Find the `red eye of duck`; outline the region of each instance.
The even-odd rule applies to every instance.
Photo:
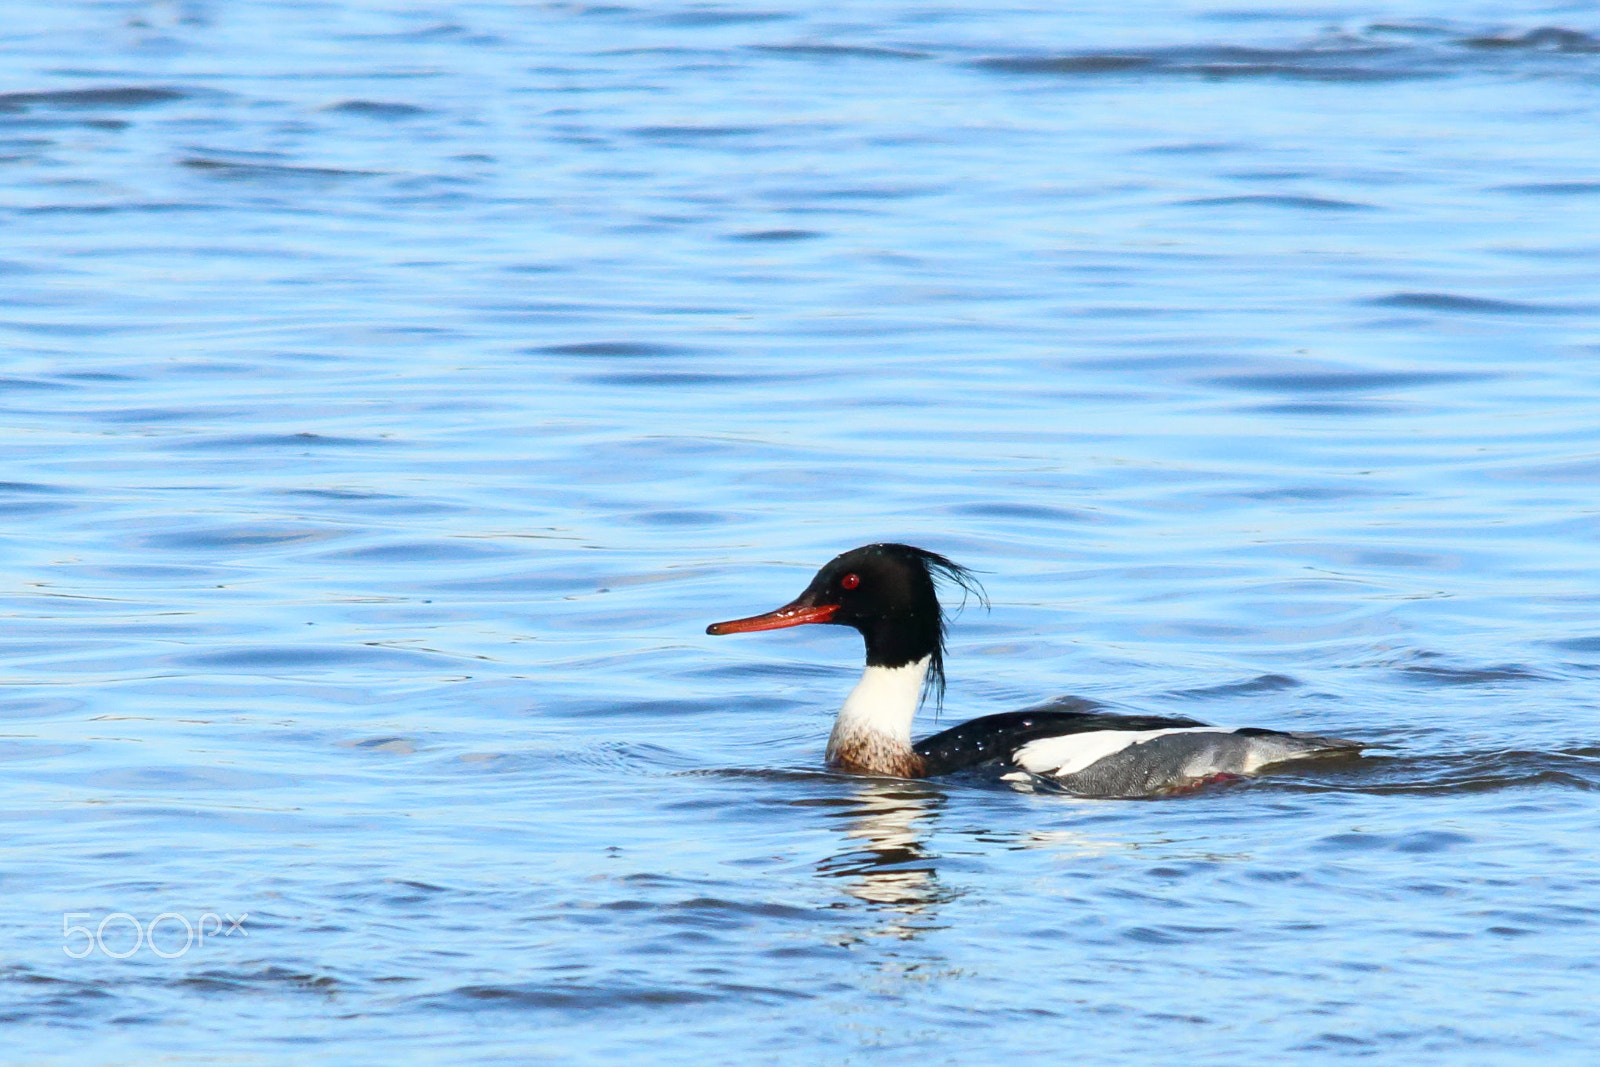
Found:
[[[860,583],[860,579],[858,575],[853,573],[848,573],[840,581],[841,587],[846,590],[853,590],[858,587]]]

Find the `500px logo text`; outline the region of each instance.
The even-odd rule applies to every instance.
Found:
[[[207,937],[249,936],[243,925],[249,914],[245,912],[236,918],[228,914],[202,913],[193,924],[186,916],[172,912],[161,913],[144,926],[134,916],[122,911],[103,916],[96,926],[75,925],[74,920],[95,918],[91,913],[63,913],[63,950],[70,958],[83,959],[98,949],[102,954],[115,959],[127,959],[145,947],[161,959],[174,959],[183,956],[193,947],[203,947]]]

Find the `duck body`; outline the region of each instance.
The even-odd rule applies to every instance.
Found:
[[[765,614],[708,626],[707,633],[722,634],[817,623],[848,625],[860,630],[866,642],[866,668],[838,714],[827,748],[827,765],[851,773],[911,778],[936,776],[981,766],[998,765],[1014,772],[1008,778],[1035,776],[1078,795],[1100,797],[1145,797],[1183,791],[1214,781],[1251,775],[1265,768],[1294,760],[1358,754],[1363,744],[1344,739],[1266,729],[1216,727],[1189,718],[1118,714],[1089,701],[1069,697],[1020,711],[983,716],[914,742],[910,736],[915,715],[926,693],[942,699],[945,620],[937,599],[935,575],[981,597],[981,588],[969,572],[940,555],[908,545],[885,543],[865,546],[840,555],[823,567],[797,600]]]
[[[981,717],[922,740],[914,746],[932,775],[989,763],[1005,763],[1083,796],[1138,797],[1180,792],[1214,782],[1252,775],[1265,768],[1293,760],[1359,753],[1362,744],[1344,739],[1258,728],[1221,728],[1186,718],[1127,715],[1098,711],[1058,711],[1069,698],[1040,708]]]

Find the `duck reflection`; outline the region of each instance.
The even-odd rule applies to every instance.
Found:
[[[895,918],[872,933],[910,938],[926,927],[926,921],[909,924],[909,918],[931,918],[935,905],[955,895],[939,883],[935,856],[924,846],[945,797],[943,793],[910,781],[867,781],[852,785],[852,793],[830,817],[842,820],[847,847],[817,864],[820,877],[841,879],[843,892],[865,903],[890,912]]]

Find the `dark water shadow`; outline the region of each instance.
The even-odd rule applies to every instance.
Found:
[[[329,113],[345,114],[386,121],[395,121],[427,114],[428,110],[422,107],[404,103],[354,99],[327,106],[322,110]]]
[[[1262,675],[1236,682],[1169,691],[1167,695],[1173,698],[1187,700],[1232,699],[1256,693],[1274,693],[1302,687],[1304,683],[1292,677],[1275,673]]]
[[[1405,54],[1413,50],[1380,43],[1355,41],[1339,46],[1315,46],[1276,49],[1218,45],[1185,46],[1113,52],[1094,51],[1051,55],[1021,55],[986,57],[972,63],[978,69],[999,74],[1068,77],[1126,74],[1154,74],[1221,79],[1265,77],[1304,81],[1357,83],[1407,80],[1437,76],[1414,57]]]
[[[144,107],[184,99],[190,95],[185,92],[165,87],[131,86],[68,90],[0,93],[0,111],[20,111],[38,107],[68,109],[91,108],[119,108]]]
[[[1585,33],[1558,27],[1540,27],[1515,36],[1495,35],[1484,35],[1460,39],[1457,43],[1468,48],[1482,50],[1516,50],[1584,54],[1600,53],[1600,39]]]
[[[193,157],[180,160],[180,166],[224,180],[276,182],[299,181],[327,181],[347,178],[376,176],[379,172],[352,169],[240,162],[212,158]]]
[[[1182,206],[1222,206],[1255,205],[1317,211],[1360,211],[1377,210],[1374,205],[1351,201],[1304,195],[1262,194],[1243,194],[1200,198],[1177,201]]]
[[[1524,315],[1554,315],[1580,313],[1591,309],[1585,307],[1539,304],[1437,292],[1399,292],[1365,301],[1369,306],[1434,311],[1450,313]]]
[[[853,58],[872,59],[917,60],[931,58],[931,53],[920,51],[868,46],[858,46],[827,43],[796,43],[783,45],[763,44],[745,46],[753,51],[785,57],[805,59],[830,59]]]
[[[1538,53],[1566,56],[1566,66],[1551,69],[1581,77],[1593,75],[1586,57],[1600,53],[1600,39],[1576,30],[1544,26],[1518,35],[1472,34],[1441,27],[1428,32],[1393,24],[1374,24],[1362,32],[1319,35],[1296,47],[1253,47],[1223,44],[1178,45],[1166,47],[993,55],[970,61],[971,67],[993,74],[1017,77],[1072,79],[1116,77],[1185,77],[1212,80],[1265,79],[1325,83],[1377,83],[1440,78],[1480,70],[1504,70],[1507,53],[1522,59]]]
[[[1551,787],[1589,791],[1600,790],[1600,747],[1582,747],[1551,752],[1512,750],[1424,756],[1369,754],[1356,758],[1285,765],[1280,771],[1250,782],[1251,788],[1300,793],[1333,792],[1380,796],[1403,795],[1427,796],[1497,792],[1512,789]]]

